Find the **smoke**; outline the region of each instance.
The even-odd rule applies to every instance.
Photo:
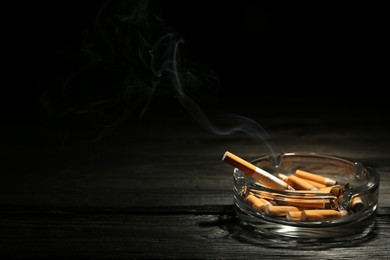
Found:
[[[220,135],[228,135],[238,132],[244,132],[260,143],[266,145],[272,154],[274,154],[271,139],[265,130],[255,121],[246,117],[219,112],[218,119],[224,118],[224,126],[217,126],[206,114],[194,97],[200,93],[209,91],[219,87],[218,75],[209,69],[194,63],[182,57],[185,41],[183,37],[165,24],[158,1],[144,0],[135,0],[131,1],[107,1],[102,7],[97,16],[94,26],[94,30],[88,33],[82,51],[85,62],[83,66],[66,79],[58,90],[49,89],[42,99],[44,105],[52,122],[64,122],[61,126],[69,127],[76,125],[84,124],[94,128],[96,134],[91,141],[100,140],[131,117],[141,118],[147,113],[150,106],[156,96],[174,97],[202,127],[211,132]]]
[[[239,132],[243,132],[247,134],[255,140],[262,144],[266,145],[272,155],[276,155],[273,148],[274,144],[271,145],[272,141],[266,130],[253,120],[246,117],[220,112],[218,112],[218,118],[223,120],[228,126],[222,127],[216,125],[209,119],[201,108],[190,96],[185,93],[183,84],[187,82],[199,82],[198,78],[190,71],[180,71],[181,65],[179,57],[181,44],[183,44],[183,40],[179,39],[175,39],[174,35],[170,34],[163,40],[168,40],[171,47],[166,50],[170,50],[164,66],[158,67],[161,70],[155,70],[159,76],[163,71],[171,73],[172,85],[174,90],[173,94],[180,103],[192,116],[201,126],[210,132],[220,135],[230,135]]]

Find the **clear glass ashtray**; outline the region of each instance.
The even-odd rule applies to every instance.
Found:
[[[379,174],[372,168],[351,160],[330,155],[298,152],[296,153],[282,153],[275,157],[271,156],[263,156],[249,162],[257,167],[279,178],[294,175],[299,171],[307,172],[324,177],[328,180],[333,180],[336,182],[325,184],[328,188],[319,187],[307,190],[295,189],[274,189],[235,167],[233,172],[234,186],[234,208],[241,224],[255,233],[268,237],[317,238],[337,239],[343,237],[360,234],[367,232],[374,222],[377,210],[379,185],[380,181]],[[285,183],[290,183],[288,178]]]

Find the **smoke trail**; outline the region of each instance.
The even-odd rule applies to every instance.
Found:
[[[186,94],[183,84],[189,80],[197,82],[198,81],[196,76],[189,70],[180,63],[180,46],[184,43],[183,39],[179,38],[174,34],[169,34],[162,38],[161,42],[167,41],[169,47],[165,49],[167,52],[167,57],[164,57],[164,64],[152,63],[152,69],[156,75],[161,76],[163,72],[171,73],[172,85],[175,91],[172,93],[175,97],[201,126],[210,132],[220,135],[230,135],[239,132],[244,132],[261,144],[265,144],[274,157],[275,153],[274,149],[275,145],[272,141],[272,139],[264,128],[255,121],[246,117],[220,112],[218,112],[220,118],[224,118],[224,121],[231,125],[223,128],[218,126],[209,119],[201,108],[190,96]],[[151,53],[155,53],[153,50]],[[160,46],[159,44],[155,46]]]
[[[170,96],[175,98],[203,128],[213,133],[221,135],[227,135],[239,132],[244,132],[260,143],[266,145],[272,154],[274,154],[273,146],[270,137],[262,127],[252,119],[236,115],[220,113],[229,125],[222,127],[213,123],[189,93],[200,92],[202,87],[210,88],[218,84],[218,76],[208,69],[181,58],[181,49],[184,44],[184,39],[180,35],[166,27],[163,21],[157,1],[145,0],[135,1],[107,1],[96,17],[94,40],[87,41],[83,50],[89,61],[82,69],[76,72],[65,81],[59,93],[47,93],[44,104],[52,118],[78,118],[77,122],[85,120],[87,124],[95,126],[98,134],[94,141],[103,137],[134,115],[141,117],[147,112],[154,96]]]

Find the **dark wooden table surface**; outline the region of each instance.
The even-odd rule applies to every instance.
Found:
[[[227,102],[232,111],[232,118],[239,114],[257,122],[269,136],[261,144],[243,132],[221,135],[208,131],[185,112],[167,113],[163,109],[155,116],[146,116],[141,120],[131,120],[98,141],[87,141],[90,133],[76,129],[61,144],[51,131],[41,126],[33,127],[9,126],[12,138],[4,138],[0,190],[1,221],[0,226],[0,255],[4,257],[49,259],[66,258],[192,258],[253,259],[297,258],[336,259],[349,258],[364,259],[368,256],[372,259],[384,259],[390,257],[389,243],[390,239],[390,142],[389,121],[385,113],[371,112],[361,113],[364,109],[352,113],[347,109],[312,109],[310,113],[305,113],[298,109],[295,113],[281,110],[272,113],[260,105],[252,105],[250,109]],[[233,210],[232,181],[232,167],[221,161],[223,153],[228,150],[249,160],[270,152],[265,144],[271,142],[276,152],[309,151],[335,155],[361,161],[375,168],[381,176],[378,213],[373,231],[358,239],[336,244],[324,241],[311,244],[307,241],[290,241],[256,237],[241,228]],[[210,120],[222,127],[224,121],[210,116]]]

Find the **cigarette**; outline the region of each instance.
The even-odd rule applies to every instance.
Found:
[[[222,159],[225,162],[237,168],[246,174],[275,189],[282,189],[295,190],[292,187],[282,180],[278,178],[270,173],[254,165],[235,155],[227,151],[226,151]]]
[[[323,188],[328,187],[327,185],[320,183],[310,180],[301,178],[297,176],[295,177],[299,178],[304,181],[319,189]]]
[[[339,185],[332,185],[334,186],[330,186],[323,188],[322,188],[318,190],[333,194],[334,196],[338,197],[342,194],[342,190],[343,190],[341,186]]]
[[[301,190],[318,190],[318,188],[307,182],[303,179],[299,178],[298,177],[293,175],[287,176],[283,174],[278,174],[278,177],[287,183],[291,185],[294,189]]]
[[[351,203],[352,211],[355,213],[360,211],[364,208],[364,204],[360,196],[355,196],[354,198],[353,196]]]
[[[328,186],[335,185],[336,183],[336,181],[332,179],[321,176],[322,175],[315,174],[301,170],[297,169],[295,172],[295,174],[296,176],[301,178],[310,180],[324,184]]]
[[[302,217],[302,211],[288,211],[286,214],[286,218],[289,220],[294,221],[300,221]]]
[[[303,208],[324,209],[334,209],[338,207],[337,199],[333,199],[313,198],[304,199],[290,198],[276,198],[275,201],[278,205],[288,205]]]
[[[244,200],[246,203],[256,210],[260,212],[264,212],[266,210],[266,206],[271,203],[266,200],[261,198],[257,198],[257,197],[251,194],[249,194]]]
[[[274,199],[276,195],[272,194],[273,193],[261,192],[254,192],[250,191],[249,194],[251,194],[259,198],[261,198],[267,200],[272,200]]]
[[[334,195],[328,191],[316,190],[299,190],[289,191],[285,194],[276,192],[271,192],[263,190],[256,189],[245,186],[246,194],[251,194],[256,197],[266,199],[266,200],[275,202],[278,205],[287,205],[299,207],[304,208],[333,209],[338,208],[339,204],[338,197]]]
[[[342,210],[322,209],[311,209],[309,210],[303,210],[302,213],[302,220],[311,221],[318,221],[336,219],[343,217],[348,215],[348,212],[346,210]]]
[[[299,211],[300,210],[296,207],[292,206],[275,206],[271,204],[268,204],[266,207],[266,212],[268,215],[275,216],[286,216],[287,212],[295,211]]]
[[[318,197],[327,198],[331,197],[332,198],[336,197],[331,193],[326,191],[326,190],[319,189],[317,190],[301,190],[287,191],[290,192],[293,194],[297,194],[296,196],[305,197],[309,196],[307,195],[311,195],[314,197]],[[291,195],[292,197],[295,195]],[[303,195],[300,195],[298,194],[302,194]]]
[[[266,199],[274,199],[278,197],[284,198],[288,198],[307,199],[314,198],[333,199],[337,199],[337,197],[332,194],[325,191],[315,190],[288,190],[286,194],[271,192],[250,188],[245,188],[246,193],[245,194],[251,193],[258,197],[262,197]]]

